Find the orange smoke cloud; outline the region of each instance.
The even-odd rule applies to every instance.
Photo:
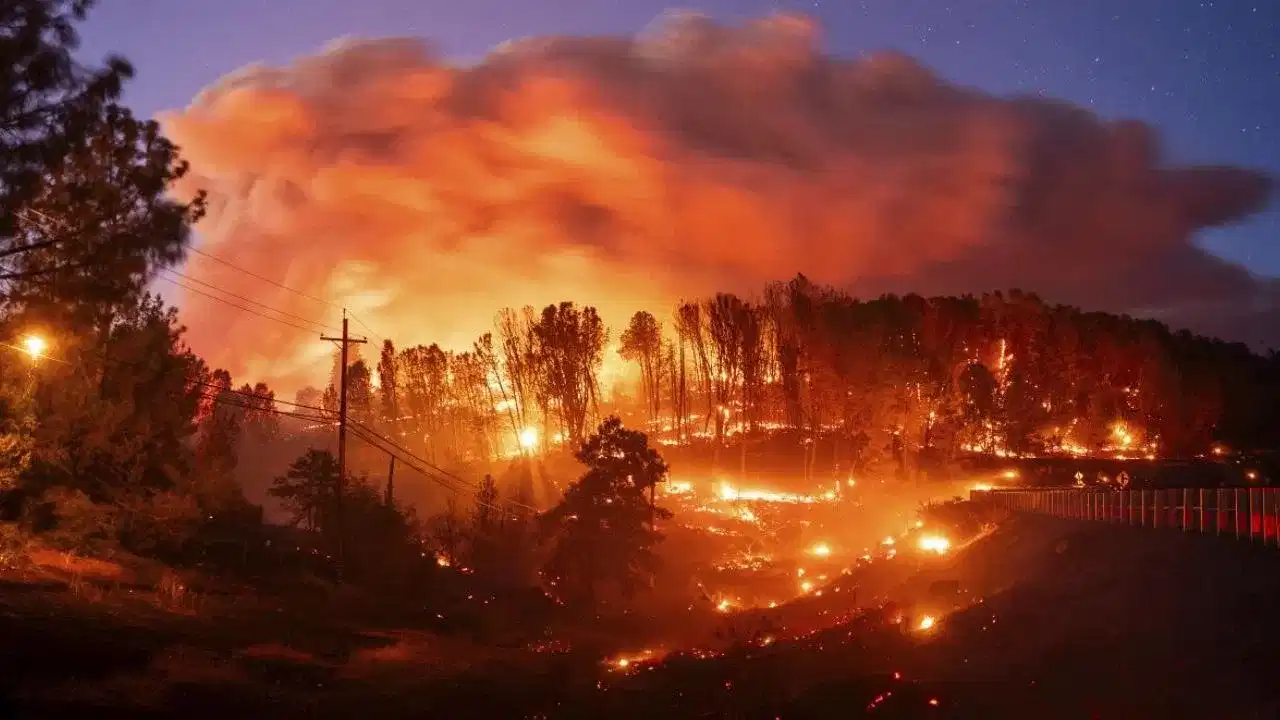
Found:
[[[497,308],[571,299],[596,305],[615,328],[635,309],[648,308],[666,319],[673,299],[721,290],[749,291],[798,273],[858,291],[976,292],[1015,286],[1088,307],[1170,313],[1263,301],[1270,308],[1273,284],[1199,250],[1188,239],[1198,227],[1231,221],[1266,204],[1270,179],[1241,169],[1164,168],[1151,130],[1134,122],[1106,124],[1082,109],[1034,98],[1003,98],[949,85],[907,57],[890,54],[851,60],[825,55],[807,18],[778,16],[730,27],[681,14],[636,37],[549,37],[508,44],[474,65],[449,64],[418,39],[344,41],[286,67],[251,66],[226,77],[161,122],[194,168],[180,192],[209,191],[211,212],[200,228],[203,249],[312,295],[343,303],[400,345],[436,341],[459,348],[490,327]],[[214,364],[288,387],[318,381],[327,373],[329,348],[305,333],[192,296],[181,301],[193,346]],[[278,308],[337,325],[336,310],[193,257],[186,273]]]

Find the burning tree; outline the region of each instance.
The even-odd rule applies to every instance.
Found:
[[[660,408],[661,388],[662,353],[663,349],[661,327],[652,314],[641,311],[634,314],[627,329],[621,334],[621,347],[619,353],[624,359],[636,362],[639,367],[641,376],[641,386],[650,420],[657,420]]]
[[[668,467],[657,452],[649,447],[646,434],[624,428],[619,418],[609,417],[584,444],[576,456],[589,470],[567,490],[562,501],[541,517],[544,536],[555,536],[555,547],[543,573],[565,600],[595,606],[602,590],[611,585],[625,598],[653,577],[657,562],[652,547],[663,539],[656,529],[655,518],[670,519],[671,512],[653,505],[653,488],[666,479]]]
[[[589,412],[596,406],[599,396],[597,375],[603,359],[603,350],[608,337],[608,332],[594,307],[577,308],[571,301],[558,304],[547,306],[531,329],[534,342],[532,346],[541,374],[542,389],[549,406],[556,410],[563,433],[571,443],[576,444],[582,438]]]

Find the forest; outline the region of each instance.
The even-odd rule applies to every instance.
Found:
[[[349,573],[394,563],[416,567],[430,545],[438,565],[460,562],[463,544],[474,557],[506,558],[535,533],[553,536],[596,496],[625,497],[633,550],[653,544],[652,503],[641,496],[667,476],[652,448],[688,447],[744,471],[748,444],[772,442],[805,449],[797,475],[809,473],[818,439],[833,440],[848,471],[907,480],[924,457],[1065,455],[1180,458],[1208,454],[1215,443],[1242,450],[1277,447],[1280,370],[1276,357],[1144,320],[1054,305],[1019,290],[966,297],[887,296],[868,300],[797,277],[749,294],[720,293],[675,304],[668,318],[638,311],[623,328],[608,328],[595,308],[568,300],[541,308],[502,309],[491,328],[465,350],[384,342],[376,357],[336,365],[328,384],[283,401],[268,387],[209,366],[185,344],[177,310],[152,290],[165,271],[181,265],[205,208],[203,196],[179,203],[167,192],[189,169],[155,122],[136,118],[119,100],[132,69],[122,58],[88,69],[72,60],[76,26],[89,1],[5,3],[0,53],[13,69],[0,96],[0,255],[4,295],[0,303],[0,480],[6,536],[37,532],[84,551],[117,546],[166,558],[188,557],[197,538],[204,553],[220,539],[267,536],[262,508],[247,500],[239,476],[254,457],[289,454],[268,493],[302,535],[318,537],[321,555],[340,547]],[[442,506],[418,508],[400,499],[381,468],[391,456],[448,490]],[[365,449],[344,478],[331,453],[341,374],[348,379],[349,432]],[[535,489],[534,469],[576,455],[586,466],[548,477]],[[625,362],[635,381],[602,387],[601,368],[608,362]],[[593,449],[603,443],[625,448],[627,468],[609,467]],[[532,582],[533,567],[498,574]],[[580,535],[562,547],[591,547]],[[412,577],[402,568],[383,577]]]
[[[642,310],[615,337],[593,307],[564,302],[541,309],[501,310],[493,328],[462,353],[421,345],[399,350],[386,340],[375,369],[358,360],[350,370],[352,416],[404,441],[434,462],[460,468],[499,461],[525,451],[577,447],[592,422],[607,410],[631,419],[667,446],[700,443],[714,451],[731,440],[787,436],[812,447],[817,436],[840,438],[848,468],[856,472],[896,472],[924,453],[949,458],[965,454],[1188,458],[1208,454],[1216,443],[1242,451],[1275,447],[1276,360],[1243,346],[1172,330],[1158,322],[1058,306],[1018,290],[963,297],[886,296],[866,301],[800,277],[768,286],[754,301],[726,293],[678,304],[665,322]],[[636,382],[603,388],[599,371],[611,352],[629,365]],[[333,382],[325,389],[300,392],[295,405],[336,413],[337,392]]]

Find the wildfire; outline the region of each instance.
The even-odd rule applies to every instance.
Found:
[[[940,555],[948,552],[951,546],[951,542],[945,537],[930,535],[925,535],[920,538],[918,542],[918,547],[923,551],[936,553]]]
[[[658,653],[651,649],[645,649],[636,653],[628,654],[621,654],[605,661],[606,666],[621,671],[626,672],[644,663],[658,660],[660,657]]]
[[[814,556],[824,558],[830,556],[832,551],[828,544],[819,542],[809,549],[809,553]]]
[[[917,630],[926,632],[932,629],[936,624],[936,619],[930,615],[924,615],[921,619],[917,626]]]
[[[520,446],[525,449],[532,449],[536,447],[538,442],[538,433],[536,429],[531,427],[526,427],[519,432],[518,439]]]
[[[665,484],[665,494],[672,495],[679,495],[690,494],[693,489],[693,483],[686,481],[671,481]]]
[[[42,357],[47,349],[48,345],[45,339],[37,335],[27,335],[23,341],[23,347],[28,354],[34,359]]]
[[[794,504],[811,504],[823,501],[834,501],[837,497],[835,492],[828,491],[819,496],[782,492],[778,492],[756,489],[739,489],[723,481],[719,486],[718,491],[719,499],[726,502],[751,501],[756,502]]]

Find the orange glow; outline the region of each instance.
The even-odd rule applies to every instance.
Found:
[[[518,438],[519,444],[523,449],[532,449],[536,447],[538,443],[538,432],[535,428],[527,427],[520,431]]]
[[[927,535],[921,537],[918,543],[918,547],[922,550],[936,553],[940,555],[948,552],[951,546],[951,543],[946,537]]]
[[[26,336],[23,340],[23,349],[34,359],[42,357],[46,351],[48,346],[47,341],[40,336],[32,334]]]

